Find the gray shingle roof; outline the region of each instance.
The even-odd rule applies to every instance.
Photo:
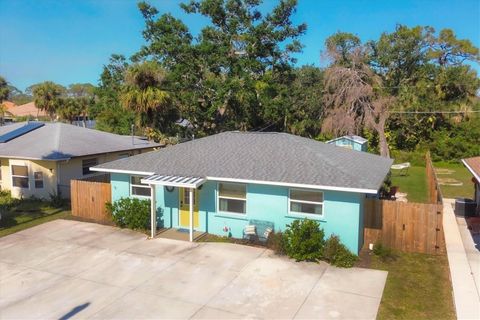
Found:
[[[17,158],[41,160],[62,160],[74,157],[112,152],[140,149],[160,146],[160,144],[150,142],[136,137],[132,144],[132,137],[119,135],[62,123],[47,123],[41,127],[5,143],[0,143],[0,157],[11,158]],[[24,126],[25,122],[0,127],[0,136],[15,129]]]
[[[394,160],[367,153],[349,150],[309,139],[283,133],[253,133],[227,132],[168,147],[154,152],[143,154],[99,165],[95,168],[107,170],[135,171],[154,174],[215,178],[239,179],[294,184],[304,184],[335,188],[369,189],[373,192],[379,189]]]

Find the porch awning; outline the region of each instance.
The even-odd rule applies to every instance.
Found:
[[[161,185],[166,186],[179,187],[188,188],[192,188],[196,189],[206,181],[206,179],[199,177],[172,176],[166,175],[152,175],[140,180],[142,183],[147,184]]]

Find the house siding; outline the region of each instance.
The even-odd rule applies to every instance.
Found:
[[[284,231],[291,222],[296,219],[304,219],[304,215],[289,215],[288,204],[289,187],[254,184],[247,184],[247,202],[245,215],[237,215],[217,212],[217,191],[218,183],[214,181],[207,181],[199,191],[199,225],[198,230],[222,236],[228,235],[230,232],[232,237],[242,238],[244,226],[248,224],[248,220],[263,220],[273,222],[275,231]],[[363,206],[364,194],[346,192],[330,191],[325,190],[324,195],[324,213],[323,218],[308,216],[318,221],[324,230],[327,237],[333,234],[338,235],[343,243],[353,252],[358,253],[363,243]],[[157,223],[158,227],[174,228],[179,226],[178,217],[178,187],[169,193],[164,187],[157,186],[156,198],[157,202]],[[130,197],[129,175],[121,174],[111,174],[112,192],[112,202],[124,197]],[[225,227],[229,228],[229,232],[224,232]]]
[[[57,193],[57,172],[56,163],[51,161],[31,160],[16,159],[0,158],[1,168],[1,177],[0,186],[2,190],[10,190],[12,197],[20,199],[21,198],[28,198],[33,196],[39,198],[48,199],[52,193]],[[28,169],[29,187],[27,188],[13,187],[12,183],[11,166],[13,165],[26,166]],[[34,175],[35,172],[42,172],[43,176],[43,188],[35,188]]]
[[[36,160],[18,159],[0,158],[0,169],[1,173],[0,186],[0,190],[10,190],[13,198],[21,198],[36,197],[42,199],[49,199],[51,195],[60,193],[63,198],[70,198],[70,183],[71,179],[80,179],[102,174],[97,172],[87,175],[83,175],[82,168],[82,160],[86,159],[97,158],[99,163],[103,163],[119,159],[120,155],[127,154],[134,155],[152,150],[152,147],[147,149],[117,152],[86,156],[73,158],[67,161],[56,161]],[[11,165],[20,165],[28,167],[29,181],[29,188],[12,187]],[[35,188],[34,181],[34,172],[43,172],[43,188]]]

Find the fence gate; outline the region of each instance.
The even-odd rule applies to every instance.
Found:
[[[106,223],[111,222],[111,218],[106,210],[105,205],[106,203],[111,201],[111,185],[107,182],[100,182],[81,180],[71,180],[71,199],[72,215],[97,222]]]
[[[431,254],[444,252],[444,241],[442,219],[443,214],[442,205],[438,204],[411,203],[382,200],[368,199],[365,202],[364,231],[364,242],[366,246],[370,243],[380,242],[388,247],[394,248],[406,252],[430,253]]]

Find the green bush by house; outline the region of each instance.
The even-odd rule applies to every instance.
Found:
[[[358,258],[357,256],[350,252],[344,244],[342,244],[339,237],[332,234],[329,239],[326,240],[324,250],[323,259],[327,261],[331,264],[338,267],[348,268],[353,267]]]
[[[358,259],[356,255],[350,252],[345,245],[341,243],[339,237],[333,235],[325,241],[325,234],[317,221],[305,219],[306,220],[295,220],[288,226],[284,233],[278,233],[274,235],[270,246],[275,252],[280,254],[284,253],[297,261],[313,261],[324,260],[335,266],[342,267],[352,267]]]
[[[107,203],[107,210],[111,213],[113,221],[120,227],[141,230],[145,230],[149,228],[150,224],[150,200],[143,200],[136,198],[122,198],[112,203]]]
[[[285,246],[286,255],[298,261],[316,261],[322,258],[324,245],[325,245],[325,237],[323,229],[320,228],[317,221],[304,219],[306,220],[296,220],[291,223],[284,232]]]

